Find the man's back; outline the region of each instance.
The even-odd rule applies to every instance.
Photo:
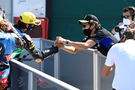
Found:
[[[115,64],[116,69],[113,83],[113,87],[119,90],[135,90],[135,84],[134,86],[135,81],[135,77],[134,79],[135,73],[135,41],[130,39],[126,41],[127,42],[116,44],[118,45],[114,45],[110,51],[111,52],[113,52],[112,57],[111,57]]]

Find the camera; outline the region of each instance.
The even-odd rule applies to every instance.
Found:
[[[127,25],[121,24],[123,25],[118,25],[114,28],[116,32],[119,32],[123,31],[126,26]]]

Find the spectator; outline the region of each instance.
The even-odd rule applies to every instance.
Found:
[[[62,38],[63,37],[57,37],[55,43],[59,48],[64,50],[70,53],[75,53],[81,50],[85,50],[89,48],[95,48],[99,50],[102,54],[106,56],[109,49],[112,45],[113,44],[117,42],[117,41],[110,32],[106,30],[106,29],[102,27],[98,19],[95,15],[94,15],[89,14],[85,16],[83,20],[79,20],[79,24],[83,25],[82,26],[83,32],[84,33],[86,37],[83,40],[83,42],[76,42]],[[68,46],[64,45],[64,43],[68,44]]]
[[[123,8],[122,15],[123,22],[119,23],[112,31],[112,32],[117,39],[120,40],[120,38],[123,32],[129,29],[135,29],[135,27],[132,27],[133,25],[129,25],[133,23],[134,24],[134,22],[133,22],[135,18],[134,16],[135,14],[135,7],[131,6],[127,6],[129,7]]]
[[[111,71],[113,70],[112,66],[115,66],[115,73],[112,85],[113,89],[114,90],[135,90],[135,84],[134,86],[135,77],[134,79],[135,73],[135,69],[134,71],[135,65],[135,39],[134,41],[135,37],[135,30],[129,30],[125,32],[124,31],[124,35],[123,33],[121,40],[121,43],[116,44],[113,46],[111,48],[108,53],[107,58],[105,62],[105,64],[102,71],[102,75],[104,76],[108,76]]]

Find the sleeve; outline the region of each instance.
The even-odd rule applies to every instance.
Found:
[[[25,38],[26,44],[26,45],[25,49],[32,55],[34,59],[38,59],[45,60],[43,59],[47,58],[52,55],[58,52],[58,47],[53,46],[43,51],[40,50],[36,48],[34,43],[29,35],[25,35],[24,40]]]
[[[11,35],[15,40],[16,48],[20,48],[20,49],[24,48],[25,45],[23,44],[25,44],[22,39],[21,39],[14,33],[10,33]]]
[[[86,42],[89,38],[90,37],[86,36],[82,39],[83,40],[79,42]]]
[[[98,30],[94,37],[92,37],[88,40],[92,40],[97,43],[103,38],[105,37],[105,33],[104,35],[103,31],[99,30],[99,32]]]
[[[32,55],[35,60],[38,56],[39,57],[43,59],[42,53],[41,50],[40,50],[36,48],[34,43],[29,35],[25,34],[24,35],[23,39],[25,40],[26,44],[24,48]]]
[[[106,66],[113,66],[114,65],[114,61],[116,56],[115,53],[116,53],[115,48],[114,46],[116,45],[112,46],[112,47],[109,51],[107,55],[107,57],[105,63]]]

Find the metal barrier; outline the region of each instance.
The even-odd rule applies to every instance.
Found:
[[[12,68],[15,70],[13,71],[17,71],[14,69],[18,69],[22,71],[19,72],[25,72],[28,77],[27,77],[28,79],[25,78],[21,79],[25,81],[23,82],[24,81],[19,81],[24,84],[25,82],[29,85],[24,85],[26,86],[22,87],[18,88],[20,87],[16,85],[19,85],[15,83],[15,85],[14,82],[15,82],[13,78],[12,80],[13,80],[11,84],[12,84],[11,90],[41,90],[45,89],[43,90],[79,90],[79,89],[72,86],[53,77],[48,75],[49,74],[46,74],[42,72],[27,65],[15,60],[11,60]],[[42,88],[43,88],[43,89],[39,89],[38,86],[39,83],[44,84]],[[13,75],[12,73],[14,73],[15,76],[16,74],[16,76],[13,77],[15,78],[17,78],[17,73],[17,72],[13,72],[10,74]]]
[[[41,69],[45,72],[54,72],[53,75],[54,77],[59,79],[72,85],[82,90],[112,90],[111,86],[113,78],[113,73],[107,77],[105,78],[101,76],[101,71],[105,61],[105,56],[104,56],[97,51],[98,50],[92,49],[90,49],[88,50],[81,51],[75,54],[70,54],[62,50],[61,50],[52,58],[50,58],[54,60],[49,60],[48,60],[41,65],[45,65],[41,67],[49,67],[48,69],[44,70],[45,68]],[[48,40],[41,40],[42,42],[41,46],[43,51],[48,45],[48,47],[52,45],[53,43],[52,41]],[[50,67],[53,67],[53,70],[49,70]],[[53,66],[50,65],[52,65],[52,61],[53,61]]]
[[[54,68],[55,66],[55,76],[59,79],[65,82],[67,82],[76,87],[81,89],[82,90],[112,90],[111,83],[112,85],[113,73],[109,76],[106,78],[102,77],[101,74],[102,67],[104,64],[105,60],[105,56],[101,55],[97,50],[93,49],[91,49],[87,50],[81,51],[76,54],[70,54],[64,51],[60,51],[56,56],[55,54]]]
[[[113,72],[109,77],[105,78],[101,76],[101,72],[102,66],[103,66],[105,61],[105,57],[95,50],[94,49],[90,49],[88,50],[81,51],[75,54],[71,54],[66,52],[62,50],[58,51],[60,52],[58,53],[53,56],[49,58],[48,58],[41,63],[37,63],[33,60],[31,61],[27,61],[31,57],[24,59],[23,63],[27,64],[28,65],[54,77],[65,82],[82,90],[112,90],[111,85],[113,77]],[[29,74],[24,70],[13,70],[18,67],[15,66],[17,65],[11,65],[13,66],[12,68],[13,84],[20,88],[20,87],[24,89],[18,89],[21,90],[28,90],[25,88],[28,88],[28,82],[23,83],[22,80],[22,79],[26,79],[27,81],[28,77],[26,76],[32,76],[32,74],[30,72]],[[43,50],[50,47],[53,43],[53,41],[41,39],[34,39],[34,40],[37,45],[36,45],[39,49]],[[41,79],[34,74],[33,77],[35,81],[36,82],[38,82],[38,78]],[[32,83],[38,87],[33,89],[33,90],[37,90],[39,88],[37,83]],[[44,88],[40,89],[38,90],[44,90]],[[20,72],[18,73],[13,73],[15,72]],[[33,79],[29,80],[29,81],[33,80]],[[17,79],[18,77],[20,79]],[[48,87],[51,88],[53,87]],[[12,89],[15,90],[17,89]],[[18,84],[19,82],[19,86]],[[17,83],[16,81],[17,80]]]

